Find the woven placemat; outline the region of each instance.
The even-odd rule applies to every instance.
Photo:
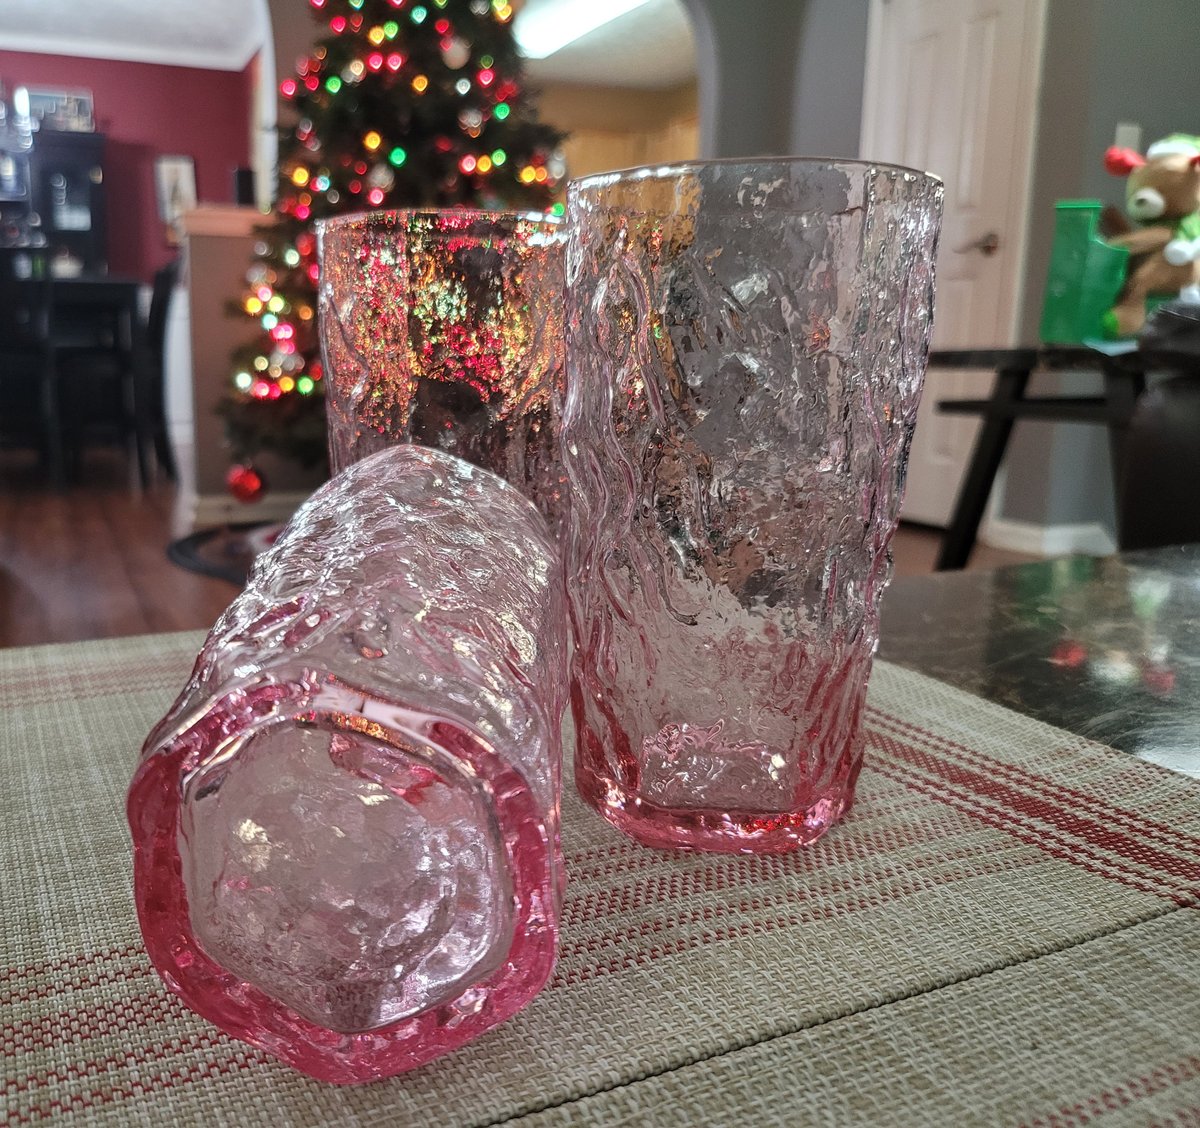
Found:
[[[570,875],[559,965],[551,984],[524,1013],[458,1053],[389,1082],[349,1089],[318,1084],[215,1030],[163,988],[142,952],[130,895],[130,855],[122,801],[141,740],[183,683],[202,636],[187,634],[0,652],[0,866],[3,870],[0,1011],[6,1109],[15,1125],[60,1117],[74,1124],[493,1124],[527,1114],[548,1123],[727,1123],[748,1114],[774,1122],[1033,1122],[1090,1104],[1134,1124],[1196,1103],[1197,989],[1196,926],[1200,868],[1200,785],[880,662],[870,693],[867,763],[852,816],[814,847],[783,857],[676,855],[648,850],[622,837],[564,792],[564,843]],[[1081,1040],[1088,1026],[1116,1039],[1087,1057]]]

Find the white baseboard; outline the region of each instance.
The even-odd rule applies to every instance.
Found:
[[[1087,555],[1106,556],[1118,550],[1113,536],[1104,526],[1096,522],[1042,526],[1034,523],[1005,518],[993,517],[986,521],[980,530],[979,541],[991,547],[1030,555],[1059,556],[1075,553]]]
[[[179,497],[175,528],[185,526],[192,531],[232,524],[242,524],[260,522],[281,522],[287,520],[309,496],[311,492],[297,491],[271,491],[262,500],[252,503],[242,503],[228,495],[196,495]]]

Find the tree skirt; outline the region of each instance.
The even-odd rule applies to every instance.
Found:
[[[167,548],[167,556],[175,564],[187,570],[226,581],[239,587],[243,586],[255,557],[270,546],[282,528],[279,523],[252,523],[202,530],[170,543]]]

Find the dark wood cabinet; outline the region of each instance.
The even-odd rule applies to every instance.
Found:
[[[102,134],[54,132],[43,130],[35,135],[30,157],[32,206],[39,216],[52,262],[60,263],[68,258],[79,262],[85,273],[104,273],[107,268],[104,167],[105,138]]]
[[[102,134],[42,131],[33,134],[31,149],[0,146],[0,247],[43,247],[57,275],[104,273],[107,267],[106,213],[104,164],[105,138]]]

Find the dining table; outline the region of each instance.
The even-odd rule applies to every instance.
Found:
[[[864,759],[855,802],[841,823],[813,845],[785,854],[682,853],[648,849],[623,836],[580,803],[565,765],[562,842],[567,871],[557,967],[545,990],[521,1013],[470,1044],[410,1073],[357,1087],[322,1084],[208,1025],[162,983],[145,955],[133,906],[124,798],[142,740],[184,684],[203,636],[194,632],[0,650],[0,874],[0,1017],[6,1109],[11,1124],[530,1125],[971,1125],[1196,1124],[1200,1111],[1200,549],[1195,545],[1098,559],[1073,557],[994,571],[900,578],[884,598],[881,638],[862,721]]]
[[[42,440],[48,477],[57,488],[68,482],[68,465],[76,453],[67,449],[66,418],[70,413],[63,401],[62,366],[71,357],[76,364],[99,363],[115,366],[121,382],[123,406],[133,413],[127,423],[133,432],[141,425],[134,417],[140,409],[139,397],[143,396],[140,367],[142,322],[139,311],[141,284],[137,279],[105,273],[84,273],[61,276],[10,279],[4,299],[28,307],[32,323],[41,327],[36,349],[40,361],[33,375],[38,383],[42,417]],[[0,364],[11,343],[0,340]],[[20,253],[8,247],[7,257]],[[11,266],[3,262],[0,269],[11,271]],[[21,348],[28,352],[28,342],[21,342]]]

